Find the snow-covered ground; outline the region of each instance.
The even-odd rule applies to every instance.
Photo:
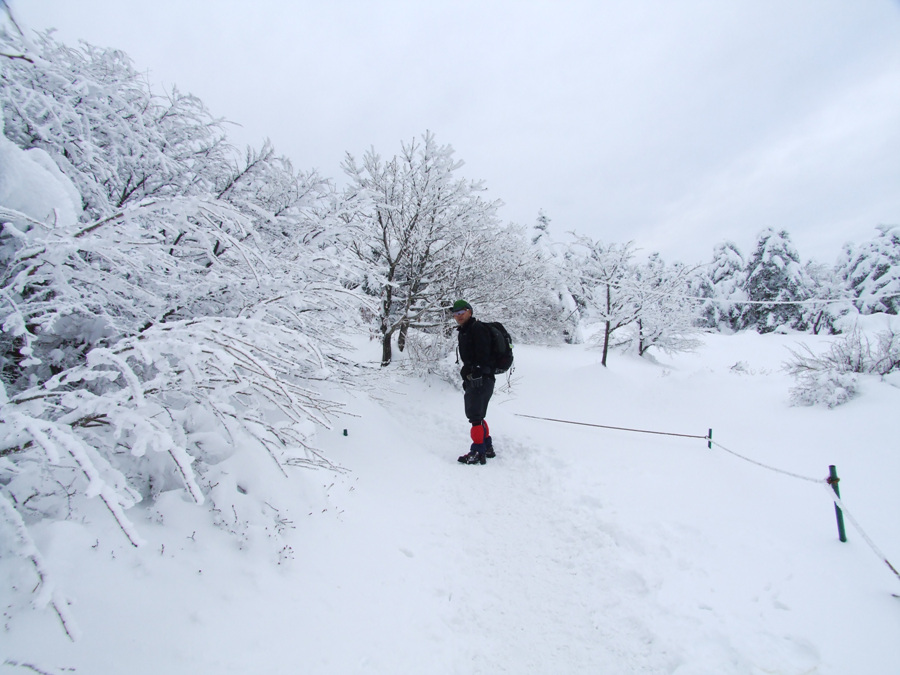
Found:
[[[875,378],[863,380],[861,396],[836,409],[789,407],[790,378],[779,369],[799,340],[820,349],[830,338],[795,335],[707,335],[703,350],[651,362],[614,354],[604,369],[595,349],[517,346],[512,386],[496,393],[488,417],[499,456],[484,466],[459,465],[469,437],[459,388],[441,380],[385,377],[375,400],[365,394],[346,398],[349,415],[318,435],[319,447],[347,472],[302,471],[282,477],[263,459],[239,453],[228,461],[233,480],[215,488],[233,494],[233,513],[210,514],[171,491],[153,506],[130,512],[148,544],[134,550],[99,507],[91,525],[71,521],[35,528],[37,542],[78,624],[81,639],[70,643],[52,611],[14,608],[36,581],[20,561],[0,560],[0,574],[16,583],[16,593],[1,584],[0,672],[173,674],[186,673],[601,673],[890,675],[900,668],[900,581],[848,523],[849,542],[839,543],[832,504],[824,480],[830,463],[837,465],[846,507],[891,562],[900,564],[900,458],[896,429],[900,390]],[[522,415],[699,436],[713,428],[714,449],[702,439],[603,429],[534,419]],[[283,532],[256,527],[240,515],[254,509],[280,514]],[[781,471],[741,460],[723,447]]]

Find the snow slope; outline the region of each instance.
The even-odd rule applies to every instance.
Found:
[[[293,472],[287,480],[262,463],[235,455],[231,468],[235,508],[214,526],[206,510],[188,504],[177,491],[133,516],[149,544],[133,550],[98,509],[93,525],[71,522],[42,527],[38,543],[79,624],[81,639],[69,642],[51,611],[12,611],[22,596],[0,589],[6,629],[0,632],[0,672],[179,674],[184,673],[448,673],[894,674],[900,667],[900,581],[851,527],[847,544],[838,542],[832,503],[824,481],[830,463],[838,466],[846,506],[895,567],[900,561],[900,462],[895,433],[900,390],[876,379],[864,380],[862,396],[835,410],[788,407],[789,377],[779,370],[789,347],[801,340],[824,346],[825,337],[742,334],[706,336],[703,350],[652,362],[613,354],[603,369],[597,352],[583,346],[559,348],[517,346],[512,386],[496,393],[488,416],[499,455],[485,466],[462,466],[455,459],[468,448],[461,390],[445,381],[383,376],[378,402],[368,395],[346,396],[349,415],[318,435],[321,449],[347,472]],[[620,431],[531,419],[519,414],[703,437],[712,428],[714,449],[702,439]],[[252,508],[278,510],[283,526],[275,533],[242,516]],[[0,560],[0,571],[25,589],[35,584],[18,561]],[[723,447],[774,468],[770,470],[730,454]]]

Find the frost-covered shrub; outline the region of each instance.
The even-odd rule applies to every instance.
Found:
[[[338,408],[319,384],[359,384],[354,365],[346,358],[338,336],[360,311],[354,280],[359,277],[340,240],[345,231],[323,180],[294,172],[288,161],[275,158],[270,146],[226,162],[218,129],[196,100],[181,99],[162,105],[140,82],[124,55],[87,47],[72,51],[44,36],[31,46],[0,28],[0,106],[4,118],[1,156],[33,169],[45,161],[55,162],[59,171],[31,171],[28,187],[40,208],[26,213],[8,190],[0,190],[0,541],[11,543],[12,553],[30,561],[40,579],[34,594],[45,597],[50,589],[30,530],[42,520],[73,519],[92,525],[98,499],[131,544],[140,546],[142,537],[127,515],[128,508],[176,490],[214,513],[223,510],[223,464],[263,462],[277,475],[286,475],[289,467],[333,467],[312,445],[317,425],[327,425]],[[69,218],[57,218],[74,189],[86,209]],[[65,626],[65,602],[52,600]]]
[[[23,54],[27,58],[3,59],[0,63],[0,111],[5,119],[5,135],[20,147],[45,151],[78,189],[88,218],[98,218],[112,214],[115,209],[150,198],[211,192],[217,176],[227,164],[228,149],[221,121],[212,117],[198,98],[174,90],[166,96],[154,95],[125,52],[82,44],[74,48],[57,41],[47,32],[26,41],[13,30],[0,36],[7,52]]]
[[[445,333],[439,330],[428,331],[410,330],[405,343],[405,354],[408,358],[399,362],[406,364],[418,375],[437,374],[445,380],[448,372],[448,353],[453,352],[456,342],[455,329],[451,334],[449,330]]]
[[[900,371],[900,335],[892,331],[885,331],[877,334],[877,344],[875,354],[875,362],[874,371],[883,376],[892,373]]]
[[[841,372],[833,370],[821,370],[804,372],[797,375],[797,385],[790,390],[791,403],[795,405],[810,406],[820,404],[832,408],[847,402],[857,394],[858,378],[857,373]]]
[[[183,487],[198,504],[205,500],[195,475],[204,465],[218,463],[221,446],[261,450],[279,465],[328,465],[309,445],[314,423],[326,423],[336,407],[313,389],[315,380],[346,378],[346,368],[332,339],[321,333],[329,325],[311,311],[328,305],[328,285],[298,276],[272,276],[277,267],[265,263],[259,250],[238,240],[250,225],[226,206],[191,201],[177,209],[138,209],[111,227],[21,231],[7,224],[2,237],[20,244],[2,274],[4,397],[0,404],[0,454],[14,464],[9,472],[0,472],[0,485],[30,518],[59,517],[58,507],[38,506],[55,500],[72,505],[68,492],[99,495],[133,544],[140,542],[123,513],[129,506],[164,489]],[[215,428],[194,433],[197,410],[216,421]],[[290,293],[275,281],[291,283]]]
[[[841,339],[833,343],[827,353],[815,355],[810,348],[804,345],[802,353],[791,350],[793,358],[786,366],[787,371],[796,377],[797,384],[791,391],[791,401],[798,405],[811,405],[821,403],[834,408],[856,395],[859,374],[874,374],[883,376],[900,369],[900,336],[891,331],[877,333],[875,344],[859,330],[853,330]]]

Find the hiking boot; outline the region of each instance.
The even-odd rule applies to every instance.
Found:
[[[492,440],[489,435],[485,440],[485,458],[492,458],[496,457],[493,447]]]
[[[481,453],[476,449],[473,448],[470,452],[458,458],[458,462],[465,464],[486,464],[485,453],[482,449]]]

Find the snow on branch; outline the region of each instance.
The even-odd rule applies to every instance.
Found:
[[[330,186],[315,174],[297,172],[267,144],[259,153],[248,151],[247,168],[234,161],[220,122],[194,97],[173,90],[163,98],[152,93],[124,53],[86,45],[71,49],[42,33],[29,47],[34,63],[7,58],[0,69],[0,100],[5,101],[0,131],[0,179],[11,181],[0,206],[0,481],[7,519],[20,525],[54,519],[76,519],[92,526],[85,503],[97,497],[133,546],[143,541],[127,514],[130,506],[155,499],[162,490],[181,489],[212,511],[216,466],[235,453],[255,453],[287,476],[289,467],[336,468],[313,445],[317,427],[328,426],[341,407],[322,393],[320,385],[349,385],[359,378],[337,335],[360,315],[359,266],[340,237],[348,228]],[[24,52],[21,36],[7,35],[11,43],[4,53]],[[56,609],[66,626],[65,603]]]
[[[20,515],[4,493],[0,489],[0,517],[11,531],[10,536],[4,537],[15,554],[28,560],[34,569],[39,581],[35,591],[34,605],[39,608],[50,605],[59,619],[67,636],[73,641],[78,639],[80,632],[75,621],[68,608],[68,601],[57,588],[50,573],[45,564]]]

